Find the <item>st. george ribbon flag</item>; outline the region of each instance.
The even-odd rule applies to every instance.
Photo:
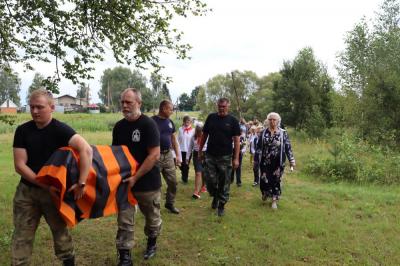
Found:
[[[92,165],[86,183],[85,195],[82,198],[75,201],[73,192],[68,192],[70,187],[78,182],[79,176],[79,153],[70,147],[63,147],[55,151],[38,173],[36,178],[38,182],[58,188],[60,192],[58,197],[53,199],[62,217],[68,226],[72,227],[83,219],[94,218],[111,215],[125,209],[130,205],[134,206],[137,202],[132,193],[128,188],[128,183],[122,183],[123,179],[133,176],[138,168],[138,164],[131,154],[126,146],[115,146],[98,145],[92,146],[93,152],[93,156]]]

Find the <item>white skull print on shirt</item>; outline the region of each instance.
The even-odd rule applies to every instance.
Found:
[[[132,142],[140,142],[140,133],[139,129],[135,129],[132,133]]]

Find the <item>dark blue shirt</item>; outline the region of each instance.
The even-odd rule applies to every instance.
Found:
[[[158,127],[160,134],[160,150],[163,151],[170,149],[172,145],[171,141],[171,137],[175,132],[175,127],[173,121],[167,118],[167,119],[162,118],[158,116],[153,116],[152,118],[156,123]]]

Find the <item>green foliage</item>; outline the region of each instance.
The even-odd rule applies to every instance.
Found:
[[[20,80],[17,73],[12,71],[9,67],[4,67],[4,65],[0,63],[0,105],[5,101],[9,99],[13,101],[16,105],[20,106],[20,99],[19,95],[20,89]],[[1,41],[0,44],[1,46]],[[0,52],[1,54],[1,49]]]
[[[251,94],[248,99],[244,104],[244,108],[246,111],[243,116],[248,120],[251,119],[257,119],[261,121],[265,120],[268,113],[274,110],[273,107],[273,84],[281,79],[280,73],[271,73],[266,76],[261,77],[258,81],[258,89]]]
[[[192,111],[193,111],[197,108],[196,105],[197,101],[197,97],[201,88],[201,86],[196,86],[192,91],[190,95],[189,97],[189,95],[185,93],[181,94],[179,98],[178,99],[179,104],[178,106],[179,110]]]
[[[202,116],[204,116],[216,109],[216,103],[219,98],[225,97],[229,99],[231,106],[229,111],[238,117],[254,118],[251,117],[253,108],[248,101],[252,99],[253,102],[255,98],[251,98],[255,92],[259,90],[260,86],[260,80],[254,72],[250,71],[233,71],[230,73],[226,73],[225,75],[219,74],[208,80],[204,87],[199,90],[196,100],[197,102],[197,107],[201,107]]]
[[[349,134],[345,133],[342,137],[331,145],[329,152],[331,156],[327,157],[320,154],[315,154],[311,156],[306,164],[306,171],[311,174],[318,176],[318,178],[328,181],[345,181],[359,183],[370,183],[390,185],[391,184],[400,184],[400,155],[394,151],[377,145],[372,145]]]
[[[101,101],[111,109],[115,111],[120,109],[120,105],[119,104],[121,92],[125,89],[131,87],[135,88],[141,91],[142,95],[142,108],[146,111],[152,109],[152,95],[150,89],[147,88],[147,80],[145,76],[137,70],[132,71],[128,68],[120,66],[112,69],[106,69],[103,74],[101,78],[101,88],[98,94]]]
[[[90,88],[86,85],[80,85],[80,88],[77,90],[76,95],[77,98],[85,99],[89,99],[89,94],[90,94],[89,90]]]
[[[304,129],[307,134],[311,137],[316,138],[323,136],[325,128],[326,128],[327,124],[325,119],[319,107],[313,104],[310,114],[307,114],[308,119],[305,121],[304,125]]]
[[[193,106],[191,102],[191,99],[187,93],[182,93],[178,99],[178,106],[179,110],[184,111],[191,111],[193,110]]]
[[[170,92],[169,91],[168,87],[166,83],[163,83],[162,86],[161,90],[161,94],[163,99],[171,100]]]
[[[290,131],[290,136],[294,146],[298,167],[293,173],[285,173],[283,180],[283,194],[277,212],[270,208],[271,201],[262,202],[259,188],[251,186],[253,182],[252,171],[247,153],[243,160],[242,177],[243,187],[231,186],[229,202],[226,206],[226,215],[222,218],[217,217],[210,207],[211,199],[207,193],[202,193],[200,200],[192,200],[194,173],[191,165],[188,184],[179,186],[175,204],[183,211],[179,216],[168,214],[165,208],[161,208],[163,223],[162,233],[157,241],[158,247],[157,256],[148,261],[143,259],[143,251],[146,247],[146,236],[143,231],[145,219],[139,211],[135,217],[135,248],[131,251],[135,265],[279,265],[400,265],[399,249],[400,211],[400,186],[362,186],[351,184],[324,183],[308,178],[302,171],[302,159],[316,146],[314,142],[300,141]],[[115,235],[117,228],[117,216],[112,216],[85,220],[71,230],[78,265],[116,265],[118,260],[115,248]],[[13,134],[0,134],[0,265],[9,265],[11,260],[10,241],[13,226],[12,215],[12,201],[19,178],[14,171],[11,149]],[[36,231],[35,242],[31,265],[60,265],[59,261],[54,254],[52,236],[47,224],[43,220]],[[84,131],[80,134],[92,144],[106,145],[111,143],[111,132],[88,132]],[[163,196],[167,185],[163,183],[162,190]]]
[[[32,81],[32,84],[29,86],[28,91],[26,98],[27,102],[28,102],[29,97],[32,91],[42,88],[45,84],[45,80],[44,76],[39,73],[35,73],[34,77]]]
[[[311,48],[303,48],[298,54],[294,60],[284,62],[283,68],[280,72],[282,78],[274,83],[273,89],[274,93],[273,96],[274,110],[280,113],[284,121],[285,125],[293,126],[297,129],[307,129],[310,133],[314,127],[313,122],[318,122],[318,125],[323,125],[330,126],[332,121],[331,114],[331,93],[333,90],[333,80],[328,74],[325,66],[317,61]],[[306,127],[313,127],[308,129]]]
[[[354,112],[353,116],[344,116],[337,121],[342,125],[351,124],[360,129],[360,133],[365,137],[373,141],[382,141],[381,136],[387,136],[393,134],[385,144],[400,143],[400,68],[398,63],[400,59],[400,28],[399,24],[400,14],[400,0],[385,0],[382,5],[371,25],[364,19],[359,23],[346,36],[346,48],[339,56],[340,64],[338,69],[344,97],[351,98],[343,100],[342,107],[346,101],[358,104],[356,108],[352,108]]]
[[[13,126],[14,125],[16,120],[16,116],[14,115],[5,115],[1,114],[0,117],[0,122],[7,124],[11,126]]]
[[[9,0],[0,2],[0,65],[4,65],[9,62],[23,63],[26,69],[30,70],[34,68],[32,61],[50,62],[55,57],[55,75],[46,79],[48,89],[58,92],[55,85],[60,79],[61,75],[74,83],[78,83],[82,80],[93,78],[91,74],[97,62],[103,60],[106,51],[104,47],[110,47],[117,62],[122,63],[133,64],[139,68],[149,65],[156,70],[160,70],[160,54],[170,51],[175,52],[179,59],[187,58],[188,50],[192,47],[182,41],[182,32],[172,26],[172,21],[178,17],[197,16],[204,15],[208,10],[205,4],[198,0],[162,1],[132,1],[128,0],[112,1],[79,1],[75,0],[51,1]]]

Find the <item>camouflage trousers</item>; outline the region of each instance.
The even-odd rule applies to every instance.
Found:
[[[162,221],[160,211],[160,203],[161,193],[160,189],[155,191],[137,192],[133,193],[138,202],[139,209],[145,217],[145,221],[144,232],[147,237],[156,237],[160,234]],[[118,229],[116,239],[116,249],[132,249],[134,245],[134,230],[135,208],[131,207],[118,213]]]
[[[230,185],[231,181],[232,163],[232,155],[215,156],[206,153],[205,160],[205,165],[204,174],[205,180],[207,184],[207,189],[212,197],[216,197],[220,203],[225,204],[229,199]]]
[[[174,159],[171,149],[169,152],[160,155],[160,158],[158,162],[161,172],[162,175],[167,185],[166,198],[166,204],[169,204],[174,205],[177,191],[177,184],[178,186],[176,175],[176,168]]]
[[[51,230],[53,236],[55,255],[61,260],[69,259],[74,255],[74,251],[71,237],[65,223],[61,217],[56,207],[53,202],[49,193],[41,188],[28,186],[20,181],[16,191],[13,202],[13,213],[14,231],[12,241],[12,265],[29,265],[32,252],[34,239],[36,230],[43,215]]]

